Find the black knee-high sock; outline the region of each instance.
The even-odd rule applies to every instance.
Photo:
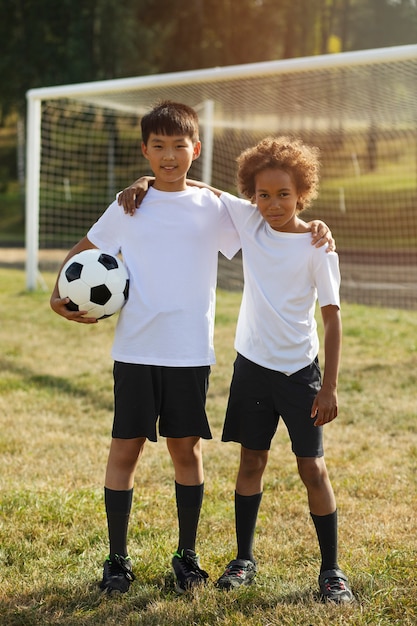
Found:
[[[254,561],[253,548],[254,537],[258,513],[262,497],[262,492],[251,496],[243,496],[235,492],[235,515],[236,527],[237,549],[237,558]]]
[[[195,550],[197,530],[204,493],[204,482],[201,485],[189,486],[182,485],[175,482],[175,489],[177,508],[179,529],[178,552],[184,549],[188,549]]]
[[[321,571],[338,568],[337,551],[338,553],[338,530],[337,509],[334,513],[322,516],[315,515],[311,513],[310,514],[315,526],[322,558]]]
[[[116,554],[122,556],[127,556],[127,533],[133,497],[133,488],[129,490],[125,491],[112,490],[105,487],[104,490],[105,505],[107,518],[109,541],[110,546],[109,551],[110,557]]]

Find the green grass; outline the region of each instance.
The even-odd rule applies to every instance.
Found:
[[[285,428],[278,429],[265,476],[265,491],[260,513],[255,548],[260,570],[255,586],[233,593],[221,593],[210,585],[191,597],[176,597],[170,572],[170,556],[176,546],[177,534],[172,466],[163,440],[147,446],[137,472],[129,545],[137,578],[129,593],[115,600],[101,597],[96,586],[108,547],[102,488],[112,417],[112,363],[109,355],[115,319],[111,318],[92,326],[74,325],[53,314],[48,305],[49,293],[25,293],[23,271],[0,269],[0,350],[0,623],[9,626],[93,626],[134,625],[315,626],[414,625],[417,621],[417,523],[416,518],[417,454],[416,388],[417,370],[417,312],[343,305],[344,345],[340,385],[340,416],[325,429],[326,457],[338,503],[340,520],[339,561],[349,576],[358,601],[350,607],[323,606],[315,600],[319,556],[304,489],[299,481]],[[198,549],[213,582],[225,564],[234,554],[233,488],[238,461],[238,446],[219,442],[234,354],[233,335],[240,294],[219,292],[216,337],[218,363],[213,369],[207,406],[215,439],[204,444],[206,492],[199,530]],[[55,276],[45,272],[44,278],[51,288]]]

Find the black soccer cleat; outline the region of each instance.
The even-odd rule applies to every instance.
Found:
[[[192,550],[188,549],[184,549],[179,552],[174,553],[172,560],[172,566],[176,579],[175,590],[181,594],[191,590],[197,586],[205,583],[208,578],[208,573],[200,568],[199,559],[198,555]]]
[[[354,597],[349,585],[346,575],[340,569],[332,569],[321,572],[318,579],[320,590],[320,596],[322,601],[326,602],[326,601],[340,604],[354,602]]]
[[[225,570],[221,577],[216,581],[216,587],[221,589],[228,590],[235,589],[241,586],[246,586],[252,584],[257,573],[256,563],[250,560],[242,559],[234,559],[227,565]]]
[[[99,586],[102,591],[108,594],[117,593],[125,593],[129,590],[131,582],[135,581],[135,576],[132,571],[132,565],[130,557],[123,557],[115,554],[112,558],[108,557],[104,563],[103,570],[103,578]]]

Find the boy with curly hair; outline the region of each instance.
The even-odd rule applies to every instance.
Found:
[[[322,558],[319,580],[320,598],[338,603],[350,602],[353,598],[346,575],[340,570],[337,559],[337,514],[336,501],[325,463],[323,448],[323,426],[335,419],[338,413],[337,387],[342,333],[339,290],[340,277],[337,253],[311,246],[309,227],[299,216],[318,194],[319,176],[319,149],[305,144],[299,139],[280,137],[265,139],[242,153],[237,160],[239,190],[251,203],[225,193],[220,195],[241,238],[244,278],[244,289],[235,338],[236,358],[222,437],[222,441],[234,441],[241,444],[241,455],[235,490],[235,513],[237,544],[237,557],[230,562],[217,582],[218,588],[229,589],[250,584],[256,573],[253,543],[258,512],[262,497],[263,477],[273,436],[281,417],[288,430],[301,479],[306,487],[310,514],[315,526]],[[318,359],[319,344],[314,311],[318,299],[324,327],[324,345],[325,367],[322,380]]]

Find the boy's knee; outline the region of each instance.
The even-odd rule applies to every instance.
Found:
[[[167,444],[168,450],[173,461],[174,462],[190,464],[198,463],[202,456],[202,447],[200,438],[196,437],[187,437],[185,438],[180,438],[176,439],[172,438],[167,438]]]
[[[112,439],[109,455],[109,463],[116,465],[127,465],[136,464],[137,461],[143,450],[146,439],[142,438],[137,438],[135,439]]]
[[[263,473],[267,463],[268,455],[268,450],[252,450],[242,447],[241,451],[241,455],[240,472],[247,474],[254,474]]]
[[[328,481],[327,469],[323,457],[317,458],[297,458],[298,470],[301,478],[307,486],[319,487],[324,483]]]

